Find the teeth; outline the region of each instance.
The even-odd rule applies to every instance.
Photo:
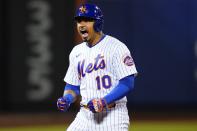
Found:
[[[83,34],[87,33],[87,32],[85,29],[84,31],[80,31],[82,35]]]
[[[80,31],[86,31],[86,28],[80,28]]]
[[[86,29],[80,29],[80,31],[86,31]]]

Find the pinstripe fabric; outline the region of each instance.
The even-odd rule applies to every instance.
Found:
[[[128,49],[125,44],[124,44],[115,38],[110,36],[106,35],[104,39],[97,44],[91,48],[87,46],[85,42],[82,43],[74,47],[70,54],[69,59],[70,62],[68,70],[64,79],[64,81],[70,84],[75,85],[80,85],[80,93],[82,97],[81,104],[86,105],[91,99],[96,98],[101,98],[108,94],[115,87],[116,87],[120,79],[126,76],[133,74],[138,74],[136,69],[129,50]],[[126,104],[127,100],[126,97],[116,101],[118,107],[111,109],[107,112],[103,112],[98,114],[92,114],[88,111],[82,108],[78,114],[73,122],[67,130],[74,130],[78,131],[82,130],[86,131],[87,130],[109,131],[111,130],[115,131],[117,130],[121,131],[128,128],[129,120],[127,112]],[[89,126],[84,126],[84,122]]]
[[[106,111],[99,113],[94,114],[88,110],[82,107],[78,113],[75,119],[67,129],[67,131],[126,131],[128,130],[129,122],[128,112],[126,107],[126,103],[118,103],[116,107],[111,109],[108,111]]]

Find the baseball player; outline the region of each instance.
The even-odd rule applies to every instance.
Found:
[[[81,95],[81,101],[80,103],[81,107],[75,119],[67,129],[69,131],[127,131],[129,126],[129,119],[127,107],[126,105],[127,101],[126,95],[134,88],[134,78],[137,73],[135,65],[130,53],[126,45],[121,42],[117,39],[111,36],[107,35],[102,32],[103,26],[104,21],[102,12],[99,7],[93,4],[84,4],[79,7],[76,13],[75,20],[77,24],[77,28],[78,32],[83,40],[81,44],[76,45],[71,52],[69,58],[69,67],[65,76],[64,81],[68,84],[66,84],[63,96],[57,100],[57,105],[58,109],[62,111],[66,111],[69,107],[71,103],[75,102],[78,95]]]

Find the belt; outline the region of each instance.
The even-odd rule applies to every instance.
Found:
[[[116,104],[114,103],[112,103],[106,106],[108,107],[103,109],[106,109],[104,110],[108,109],[115,108]],[[85,109],[89,110],[88,106],[83,104],[80,104],[80,106],[85,108]]]

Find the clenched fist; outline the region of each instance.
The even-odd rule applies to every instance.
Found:
[[[107,105],[104,99],[93,99],[89,101],[87,105],[88,108],[90,108],[88,109],[94,113],[97,113],[102,112],[105,108],[106,110],[106,105]]]
[[[65,99],[67,98],[61,97],[57,100],[57,106],[59,110],[64,112],[67,111],[67,110],[70,106],[70,102]]]

